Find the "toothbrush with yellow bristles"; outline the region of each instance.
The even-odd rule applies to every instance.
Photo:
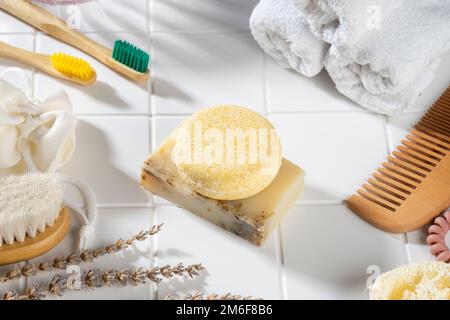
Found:
[[[103,46],[79,32],[70,27],[66,22],[40,7],[26,0],[0,0],[0,9],[16,17],[56,39],[64,42],[86,53],[99,61],[111,69],[135,81],[148,81],[150,74],[149,69],[150,55],[143,50],[126,41],[116,40],[112,48]]]
[[[29,65],[54,77],[62,79],[81,85],[92,85],[96,80],[96,73],[89,63],[82,59],[63,53],[55,53],[52,55],[48,55],[32,52],[19,48],[10,45],[0,41],[0,57],[3,57],[18,61]]]

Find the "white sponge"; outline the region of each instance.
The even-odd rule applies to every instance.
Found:
[[[47,226],[52,226],[54,222],[59,215],[62,205],[62,188],[55,176],[48,174],[37,174],[29,174],[21,176],[0,177],[0,247],[3,243],[11,244],[15,241],[21,242],[25,240],[26,236],[33,238],[39,232],[43,232]]]
[[[374,284],[370,289],[370,298],[373,300],[450,300],[450,265],[443,262],[432,261],[434,262],[424,262],[410,265],[402,266],[385,273],[378,277]]]

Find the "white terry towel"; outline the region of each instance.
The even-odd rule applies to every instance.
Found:
[[[339,91],[364,107],[380,113],[393,113],[408,110],[425,87],[431,82],[434,72],[440,61],[440,56],[450,48],[450,0],[407,0],[295,0],[298,7],[305,13],[315,35],[333,44],[325,61],[325,65]]]
[[[329,46],[324,42],[316,38],[311,32],[305,16],[295,7],[294,0],[261,0],[254,10],[250,19],[250,26],[252,34],[263,50],[269,55],[274,58],[276,62],[285,68],[291,68],[306,76],[311,77],[319,73],[323,67],[323,61]]]

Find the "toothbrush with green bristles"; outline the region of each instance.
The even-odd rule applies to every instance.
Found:
[[[25,0],[0,0],[0,9],[20,19],[54,38],[64,42],[88,54],[115,71],[135,81],[147,81],[149,78],[149,70],[150,56],[148,53],[125,41],[117,40],[114,45],[113,49],[108,48],[90,39],[84,35],[70,28],[65,22],[44,9]]]

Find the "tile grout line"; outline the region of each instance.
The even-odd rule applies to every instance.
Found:
[[[168,202],[150,202],[148,203],[101,203],[97,204],[97,208],[102,209],[145,209],[152,208],[155,206],[161,207],[162,206],[173,206],[178,207]],[[337,200],[319,200],[301,201],[293,204],[294,207],[317,206],[335,206],[344,205],[344,200],[335,199]]]
[[[155,120],[152,116],[149,120],[150,137],[149,142],[149,154],[151,154],[155,146],[156,142],[156,131]],[[152,241],[153,246],[152,257],[152,267],[156,267],[158,263],[158,242],[159,234],[156,234]],[[157,205],[155,195],[151,194],[151,202],[153,213],[153,224],[155,225],[159,223],[158,216]],[[158,286],[156,283],[152,285],[152,300],[158,300]]]
[[[261,50],[263,70],[263,97],[264,109],[267,115],[271,115],[272,111],[271,110],[271,105],[269,102],[270,100],[268,82],[267,61],[267,57],[262,50]]]
[[[31,70],[31,94],[32,98],[35,98],[36,88],[35,89],[36,81],[35,82],[36,74],[36,69],[33,67]],[[21,290],[21,292],[25,291],[29,284],[29,280],[30,280],[28,276],[26,276],[21,278],[19,282],[19,286]],[[32,40],[33,38],[32,45],[32,51],[36,53],[37,47],[37,40],[36,33],[37,32],[33,31]],[[25,265],[29,264],[30,260],[26,260],[24,263]]]
[[[148,91],[147,100],[148,105],[147,112],[149,116],[147,121],[149,138],[148,145],[148,154],[150,154],[152,150],[153,142],[153,129],[152,106],[151,98],[152,96],[152,62],[149,67],[150,78],[149,78],[147,86]],[[150,18],[151,14],[150,10],[151,4],[151,0],[146,0],[146,38],[151,61],[153,57],[152,50],[151,40],[150,25]],[[150,239],[150,251],[149,249],[150,267],[152,268],[156,266],[157,242],[158,233]],[[149,289],[150,296],[150,300],[157,300],[157,287],[155,283],[151,283]],[[154,196],[151,194],[151,208],[153,214],[152,219],[152,225],[156,225],[157,221]]]
[[[278,267],[279,287],[280,294],[282,300],[287,300],[288,298],[288,294],[286,277],[285,268],[284,269],[285,263],[284,250],[283,245],[282,234],[282,230],[281,225],[277,227],[276,233],[276,237],[275,241],[277,262]]]
[[[277,266],[278,280],[278,289],[282,300],[286,300],[288,296],[287,294],[286,277],[284,267],[284,253],[283,246],[281,225],[278,225],[276,230],[275,247],[275,253]],[[269,97],[267,73],[267,57],[261,49],[260,51],[262,71],[262,78],[263,104],[265,114],[270,118],[271,112],[269,104]]]
[[[229,30],[214,30],[206,31],[202,29],[198,30],[193,29],[191,30],[151,30],[150,32],[155,35],[188,35],[186,36],[199,35],[203,36],[206,35],[232,35],[247,34],[251,34],[251,31],[249,29],[245,30],[244,29],[240,30],[241,29]]]
[[[392,138],[392,133],[390,127],[390,123],[389,116],[387,115],[383,115],[384,120],[385,132],[385,138],[387,146],[387,151],[388,155],[395,150],[394,149]],[[402,233],[398,235],[400,242],[401,240],[403,251],[404,256],[403,258],[406,263],[409,264],[411,263],[411,256],[409,250],[407,233]]]
[[[153,27],[153,19],[152,19],[154,7],[153,6],[154,3],[153,0],[147,0],[147,20],[147,29],[150,35],[152,33]]]
[[[146,12],[146,31],[149,35],[151,30],[150,25],[150,21],[151,15],[150,6],[151,0],[146,0],[146,4],[145,8]]]

